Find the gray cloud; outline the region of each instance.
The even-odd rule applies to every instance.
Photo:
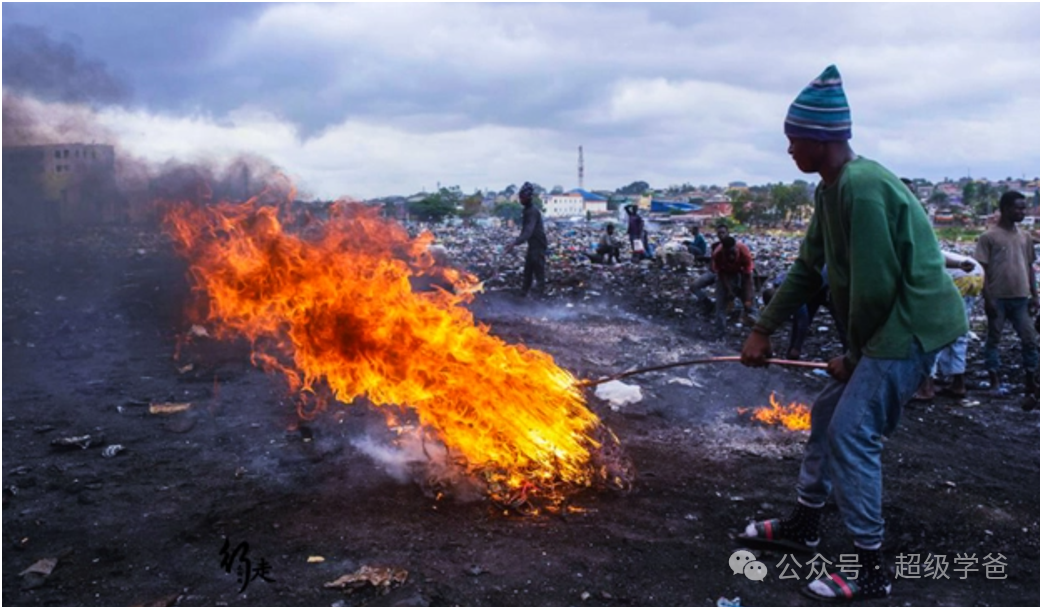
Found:
[[[132,136],[156,156],[184,150],[190,133],[202,138],[198,147],[213,147],[214,132],[222,144],[256,147],[323,193],[336,189],[369,195],[429,187],[439,180],[473,189],[519,181],[511,172],[524,171],[539,183],[575,185],[576,146],[587,147],[587,186],[609,188],[642,179],[667,183],[784,180],[801,177],[787,157],[780,124],[789,101],[830,62],[840,65],[852,107],[856,150],[902,166],[899,172],[934,179],[966,171],[967,160],[978,175],[1037,173],[1039,140],[1039,6],[1035,4],[769,4],[452,4],[98,5],[101,17],[72,5],[5,5],[5,51],[9,23],[48,24],[55,32],[73,32],[88,50],[134,83],[138,113],[111,124],[122,129],[154,129],[171,135]]]
[[[46,101],[107,104],[119,103],[128,100],[131,89],[125,82],[111,74],[106,66],[99,60],[83,58],[76,40],[58,41],[52,40],[43,28],[14,25],[5,29],[3,40],[3,85],[5,89],[20,93],[25,93]]]

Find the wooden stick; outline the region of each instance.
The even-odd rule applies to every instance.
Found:
[[[702,364],[740,362],[741,356],[719,356],[717,357],[703,358],[672,363],[626,371],[596,380],[588,379],[579,381],[578,386],[583,387],[593,386],[639,374],[679,367]],[[768,359],[766,363],[787,366],[820,369],[826,369],[828,364],[821,362],[810,362],[780,359]]]

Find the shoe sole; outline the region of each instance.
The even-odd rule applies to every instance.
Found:
[[[817,550],[817,542],[813,546],[787,540],[770,540],[760,537],[751,537],[740,535],[736,538],[743,543],[755,549],[774,550],[785,550],[792,552],[803,554],[814,554]]]
[[[800,594],[807,598],[820,602],[835,605],[844,605],[866,600],[876,600],[889,598],[891,594],[875,595],[877,596],[858,595],[853,598],[839,597],[833,597],[823,596],[818,594],[812,590],[806,584],[799,589]]]

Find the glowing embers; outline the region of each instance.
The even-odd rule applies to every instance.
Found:
[[[787,405],[783,405],[777,401],[775,394],[772,390],[770,397],[770,406],[751,408],[738,408],[739,415],[747,415],[751,420],[774,426],[781,426],[789,430],[800,431],[810,429],[810,410],[807,405],[793,401]]]

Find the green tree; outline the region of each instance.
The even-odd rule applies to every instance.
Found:
[[[940,190],[935,189],[929,198],[928,203],[939,206],[944,206],[948,204],[949,198],[947,194]]]
[[[483,197],[479,191],[478,191],[462,200],[462,209],[459,214],[462,218],[472,218],[478,215],[482,210]]]
[[[649,183],[642,181],[635,181],[629,185],[616,190],[616,193],[626,195],[644,195],[650,188]]]
[[[971,209],[976,209],[977,207],[979,192],[978,184],[973,181],[969,181],[963,186],[962,195],[962,201],[964,206]]]
[[[503,202],[496,205],[493,211],[495,216],[504,220],[512,220],[516,222],[521,220],[523,212],[523,207],[521,204],[513,202]]]
[[[431,194],[420,201],[409,203],[408,208],[409,213],[415,216],[422,221],[438,223],[449,217],[453,216],[457,214],[457,207],[451,196],[445,193],[448,190],[443,188],[439,193]]]

